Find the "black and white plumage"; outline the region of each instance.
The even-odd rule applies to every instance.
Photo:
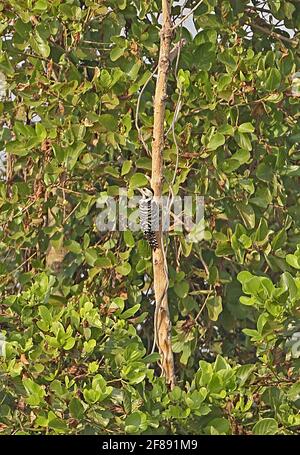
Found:
[[[158,247],[157,236],[157,232],[159,229],[159,205],[154,199],[153,193],[150,189],[145,188],[138,190],[142,193],[142,197],[139,202],[139,211],[140,223],[144,236],[147,240],[151,248],[155,251]]]

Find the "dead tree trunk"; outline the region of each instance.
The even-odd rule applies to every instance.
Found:
[[[151,184],[155,198],[159,199],[162,194],[163,168],[164,129],[165,109],[165,105],[167,94],[167,82],[170,63],[170,53],[172,30],[170,7],[169,0],[162,0],[162,11],[163,21],[160,36],[160,49],[158,67],[158,73],[155,92],[154,105],[154,120],[152,150],[152,175]],[[169,311],[167,294],[168,284],[168,275],[167,266],[164,256],[162,230],[161,225],[158,234],[158,241],[159,247],[154,251],[153,256],[154,286],[156,305],[155,327],[156,333],[156,340],[161,358],[161,368],[168,384],[173,388],[175,384],[174,364],[171,340],[171,323],[169,315]]]

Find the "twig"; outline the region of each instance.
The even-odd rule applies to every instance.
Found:
[[[35,252],[21,264],[13,270],[12,271],[7,273],[4,279],[1,283],[1,285],[5,283],[12,274],[13,274],[21,268],[34,257],[37,253],[38,252]]]
[[[250,5],[252,6],[249,6],[249,8],[245,10],[245,12],[254,11],[254,12],[257,11],[265,13],[269,13],[269,14],[273,15],[271,10],[267,10],[267,9],[260,7],[254,6]]]
[[[66,223],[66,222],[76,210],[81,203],[81,201],[79,201],[69,214],[68,214],[64,220],[64,223]]]
[[[205,299],[205,300],[200,309],[194,320],[196,322],[197,322],[205,307],[208,300],[208,299],[212,293],[213,292],[212,290],[212,286],[210,286],[210,290],[209,288],[208,294]]]
[[[139,94],[137,102],[136,112],[135,119],[135,123],[136,129],[138,133],[138,137],[139,139],[142,143],[146,151],[149,156],[151,155],[149,151],[148,147],[143,137],[141,130],[138,123],[139,113],[140,104],[141,98],[146,87],[156,72],[158,68],[158,64],[150,75],[144,84]]]
[[[171,184],[169,191],[168,203],[167,210],[169,214],[174,201],[174,197],[173,186],[175,182],[178,168],[179,160],[179,149],[176,137],[175,130],[175,126],[181,107],[182,88],[182,84],[179,84],[179,93],[174,115],[171,125],[172,133],[176,151],[176,161]],[[176,58],[175,71],[177,86],[178,84],[178,68],[181,51],[182,46],[181,42],[182,28],[182,24],[181,26],[180,33],[180,37],[177,54]],[[180,13],[183,14],[183,7]]]
[[[256,29],[267,35],[282,41],[284,41],[294,46],[298,45],[298,41],[292,39],[271,30],[267,28],[261,26],[252,22],[246,24]]]
[[[19,52],[19,51],[15,49],[11,49],[10,52],[23,57],[34,58],[42,61],[49,62],[52,60],[50,58],[46,58],[39,55],[32,54],[27,52]],[[62,66],[56,63],[57,62],[52,61],[52,64],[58,67],[59,68]]]
[[[202,251],[200,250],[198,254],[203,266],[205,271],[207,275],[208,278],[209,276],[209,270],[207,265],[203,258]]]
[[[200,0],[190,11],[187,15],[182,18],[181,20],[172,27],[172,30],[174,30],[179,26],[185,22],[193,13],[193,12],[199,7],[203,0]]]

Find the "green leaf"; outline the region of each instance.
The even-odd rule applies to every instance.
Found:
[[[24,22],[20,19],[19,19],[14,23],[15,30],[22,40],[23,43],[26,40],[28,40],[31,30],[32,32],[32,27],[30,23],[26,23]]]
[[[284,272],[281,276],[280,283],[284,288],[285,289],[289,291],[289,294],[292,299],[298,296],[298,288],[295,281],[294,277],[288,272]]]
[[[251,280],[253,277],[252,273],[248,272],[248,270],[243,270],[242,272],[238,273],[237,278],[238,279],[240,283],[245,283],[247,281]]]
[[[223,53],[219,53],[218,56],[218,60],[224,64],[228,70],[229,72],[234,71],[236,70],[237,66],[237,60],[236,56],[233,55],[232,50],[226,49]]]
[[[248,204],[248,205],[239,202],[239,203],[236,204],[238,210],[244,222],[245,226],[249,229],[253,229],[255,226],[255,213],[251,205]]]
[[[124,235],[124,240],[127,246],[130,247],[134,247],[135,245],[135,241],[131,231],[127,230],[128,231],[124,231],[123,237]]]
[[[132,397],[131,393],[127,390],[125,390],[127,389],[123,390],[123,399],[124,409],[127,415],[132,413]]]
[[[272,418],[265,418],[260,420],[254,425],[253,430],[253,434],[256,435],[275,435],[278,431],[278,424],[276,420]]]
[[[224,90],[232,81],[232,76],[228,74],[222,74],[218,80],[217,88],[219,92]]]
[[[127,319],[131,317],[139,310],[140,306],[140,304],[137,304],[123,312],[120,316],[120,319]]]
[[[292,20],[294,12],[296,11],[296,6],[292,3],[288,1],[284,1],[283,3],[284,13],[286,17],[290,20]]]
[[[130,170],[132,166],[132,161],[130,160],[125,160],[122,166],[121,173],[122,176],[128,174],[128,173]]]
[[[271,232],[268,227],[267,221],[263,218],[260,219],[259,225],[255,233],[255,242],[262,243],[263,243],[267,240],[269,235]]]
[[[250,135],[246,133],[242,133],[238,131],[235,135],[235,139],[237,142],[240,148],[245,150],[250,151],[252,150],[252,146],[251,139]]]
[[[150,170],[151,170],[152,166],[152,161],[148,158],[146,157],[142,157],[138,159],[136,163],[137,168],[145,169]]]
[[[99,80],[101,87],[106,88],[110,86],[111,82],[111,77],[109,72],[105,69],[102,69],[100,73]]]
[[[86,146],[84,142],[79,142],[66,149],[65,154],[64,161],[68,170],[71,171],[74,167],[81,153],[85,148]]]
[[[130,273],[131,269],[131,265],[127,262],[124,262],[123,264],[116,267],[116,272],[124,276],[126,276]]]
[[[230,427],[228,420],[224,418],[220,417],[213,419],[209,421],[207,428],[208,429],[208,433],[212,435],[223,435],[228,434]]]
[[[74,346],[76,341],[75,338],[71,337],[67,339],[63,346],[63,349],[66,350],[71,350]]]
[[[218,242],[217,245],[215,253],[217,257],[221,257],[229,255],[234,254],[233,249],[232,249],[230,244],[226,241],[227,242]]]
[[[273,176],[273,170],[271,166],[265,163],[260,163],[257,168],[256,173],[257,177],[261,180],[266,182],[270,182],[272,180]]]
[[[96,346],[96,341],[95,339],[91,339],[89,340],[84,342],[84,344],[83,348],[85,353],[89,353],[93,352],[93,351]]]
[[[243,164],[247,163],[250,157],[250,152],[247,150],[240,149],[235,153],[227,160],[222,162],[222,170],[227,173],[231,173],[233,171],[237,169]]]
[[[37,33],[35,33],[35,35],[31,37],[29,41],[31,45],[33,50],[39,55],[45,58],[48,58],[50,54],[50,47],[46,41]]]
[[[130,187],[133,189],[147,186],[148,185],[148,181],[145,175],[141,173],[135,173],[130,179]]]
[[[194,53],[194,64],[201,70],[209,70],[216,59],[216,46],[212,43],[208,42],[200,44],[195,50]]]
[[[265,82],[265,86],[267,90],[271,91],[276,89],[280,86],[281,80],[281,75],[280,71],[276,68],[272,68],[268,70],[267,76]]]
[[[46,129],[43,124],[39,123],[36,123],[35,127],[35,131],[36,135],[39,139],[40,143],[41,142],[47,137],[47,133]]]
[[[150,354],[143,358],[143,361],[145,364],[152,363],[159,361],[160,357],[160,355],[159,354],[155,352],[155,353]]]
[[[30,152],[30,150],[23,141],[11,141],[6,144],[6,152],[9,154],[13,154],[19,156],[25,156],[29,154]]]
[[[208,150],[215,150],[219,147],[225,144],[225,136],[222,134],[217,132],[217,133],[214,134],[210,140],[207,146]]]
[[[294,268],[298,269],[298,270],[300,269],[300,265],[299,258],[296,256],[292,254],[288,254],[286,257],[286,262]]]
[[[28,395],[28,398],[26,399],[27,403],[31,406],[36,406],[40,405],[44,398],[45,394],[45,390],[40,385],[36,383],[32,380],[28,378],[24,378],[26,379],[23,379],[23,384],[25,388]]]
[[[35,135],[34,129],[31,126],[27,125],[26,125],[22,122],[16,121],[13,129],[16,134],[18,138],[22,139],[22,137],[28,139],[33,138]]]
[[[73,240],[70,240],[66,241],[64,246],[65,246],[67,250],[75,254],[80,254],[82,250],[81,251],[81,247],[79,243]]]
[[[89,248],[84,252],[87,263],[91,266],[94,266],[95,263],[98,257],[98,256],[97,252],[95,248]]]
[[[98,120],[101,126],[105,128],[108,131],[116,131],[117,129],[117,125],[118,125],[116,117],[110,114],[103,114],[98,117]]]
[[[132,413],[128,416],[126,417],[125,422],[125,431],[129,433],[134,432],[132,433],[137,433],[139,430],[140,425],[142,420],[141,415],[142,413],[137,411]]]
[[[111,50],[110,55],[110,57],[111,61],[115,62],[117,60],[122,56],[123,56],[124,52],[125,52],[125,48],[115,47]]]
[[[43,321],[50,325],[52,321],[52,317],[50,312],[46,306],[42,305],[40,307],[39,305],[38,311]]]
[[[240,302],[244,305],[250,306],[254,306],[257,302],[257,299],[255,297],[251,297],[241,296],[240,298]]]
[[[251,364],[247,364],[245,365],[239,366],[237,372],[237,376],[240,382],[240,384],[241,386],[245,384],[248,378],[251,377],[252,372],[255,371],[255,365]]]
[[[89,389],[85,389],[83,392],[83,394],[84,398],[87,403],[94,404],[101,399],[101,392],[96,390]]]
[[[129,76],[131,80],[135,81],[137,78],[139,71],[139,70],[141,66],[141,62],[139,61],[135,63],[134,63],[129,72],[128,71],[128,76]]]
[[[219,316],[221,313],[223,309],[222,304],[222,300],[221,296],[212,296],[214,297],[209,297],[207,300],[206,305],[208,312],[209,318],[213,321],[217,321]]]
[[[175,294],[176,292],[177,296],[183,299],[184,298],[188,295],[189,288],[189,284],[188,281],[179,281],[181,282],[176,282],[174,286]]]
[[[117,4],[120,10],[124,10],[126,8],[127,0],[117,0]]]
[[[72,398],[69,404],[69,408],[71,416],[76,419],[80,419],[83,417],[84,411],[84,407],[81,402],[78,398],[74,397],[75,398]]]
[[[65,433],[68,429],[68,428],[65,422],[61,419],[55,416],[55,417],[50,418],[48,417],[49,422],[48,423],[48,427],[60,433]],[[49,414],[53,414],[54,417],[54,413],[50,412]]]
[[[240,125],[239,124],[238,130],[239,132],[244,133],[251,133],[255,131],[255,127],[249,122],[245,123],[244,123]]]
[[[110,268],[112,265],[111,261],[108,257],[100,256],[102,257],[98,257],[95,263],[95,266],[100,269],[103,268]]]
[[[37,0],[34,5],[34,10],[41,11],[47,10],[48,6],[48,4],[46,0]]]

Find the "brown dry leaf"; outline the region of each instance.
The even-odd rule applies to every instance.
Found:
[[[136,41],[132,41],[130,44],[130,49],[132,54],[135,56],[139,55],[139,47],[137,42]]]
[[[65,111],[64,105],[60,102],[59,102],[58,106],[58,110],[61,115],[63,115]]]
[[[53,61],[51,58],[47,64],[47,73],[46,73],[48,78],[51,78],[53,67]]]
[[[48,152],[50,148],[51,150],[52,145],[52,141],[50,139],[46,139],[42,142],[41,147],[41,151],[44,152]]]
[[[30,20],[32,24],[32,25],[36,26],[34,25],[38,25],[39,22],[37,18],[33,15],[31,17],[30,15]]]
[[[31,411],[30,416],[30,423],[32,423],[36,420],[36,416],[33,411]]]
[[[104,294],[103,299],[104,303],[108,305],[110,302],[110,297],[105,295]]]
[[[28,365],[29,363],[25,355],[26,354],[21,354],[20,359],[21,363],[25,364],[23,365]]]
[[[3,432],[7,427],[8,426],[0,422],[0,432]]]

